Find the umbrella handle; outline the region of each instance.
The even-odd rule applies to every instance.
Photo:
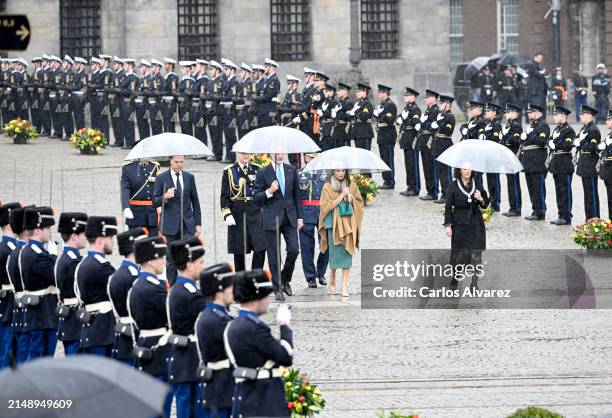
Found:
[[[165,203],[166,201],[165,194],[167,190],[166,185],[165,183],[163,186],[162,205],[160,217],[160,227],[159,231],[163,236],[163,230],[165,211]]]

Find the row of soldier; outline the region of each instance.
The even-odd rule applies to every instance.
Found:
[[[269,327],[259,317],[267,312],[273,289],[269,273],[261,269],[235,272],[230,264],[222,263],[205,268],[203,243],[193,238],[172,242],[169,249],[161,236],[148,235],[146,228],[135,228],[118,234],[117,218],[90,216],[79,212],[61,213],[57,227],[63,242],[60,250],[51,235],[55,220],[52,208],[6,203],[0,207],[0,225],[3,233],[0,249],[2,292],[0,296],[0,366],[5,367],[14,359],[19,363],[43,356],[54,356],[58,338],[66,355],[85,353],[112,357],[170,384],[171,390],[164,404],[165,416],[169,416],[172,399],[176,401],[178,417],[205,416],[287,416],[281,366],[291,366],[293,353],[290,311],[286,305],[279,305],[277,312],[280,340],[274,338]],[[167,251],[178,270],[178,276],[171,288],[165,277]],[[116,270],[106,257],[113,252],[115,235],[120,254],[125,258]],[[232,319],[228,308],[234,300],[240,304],[238,318]],[[86,256],[80,253],[87,247]]]

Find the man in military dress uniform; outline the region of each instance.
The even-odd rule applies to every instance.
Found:
[[[206,116],[206,110],[204,98],[206,94],[207,84],[210,79],[207,72],[208,61],[200,59],[196,59],[196,74],[194,74],[195,81],[194,92],[191,103],[192,103],[191,111],[192,115],[192,121],[194,129],[194,136],[200,140],[203,144],[208,145],[208,138]]]
[[[235,387],[232,416],[289,416],[286,403],[283,377],[279,366],[290,367],[293,362],[293,344],[292,331],[289,326],[291,315],[289,308],[283,304],[279,305],[277,312],[277,323],[280,329],[280,340],[275,339],[269,326],[258,317],[267,313],[273,287],[268,274],[261,269],[236,274],[234,281],[234,299],[241,304],[238,317],[230,322],[225,329],[224,336],[225,348],[230,361],[234,367]]]
[[[608,219],[612,219],[612,111],[608,111],[606,118],[606,125],[609,131],[609,132],[605,139],[600,142],[598,149],[601,153],[601,163],[599,171],[599,175],[604,182],[607,191],[608,213]]]
[[[199,410],[204,412],[205,417],[230,417],[234,387],[233,370],[225,350],[223,339],[224,330],[232,318],[229,312],[229,307],[233,300],[233,270],[230,264],[224,263],[219,263],[204,269],[200,275],[200,289],[203,296],[207,299],[206,306],[198,316],[195,325],[195,332],[200,363],[198,371],[202,380],[200,387],[197,405]]]
[[[581,113],[580,117],[583,125],[573,143],[576,148],[576,152],[579,156],[576,168],[576,174],[582,178],[584,197],[585,216],[587,221],[592,218],[600,218],[600,212],[598,186],[598,174],[596,166],[598,161],[598,146],[601,140],[601,135],[599,129],[593,120],[597,114],[597,110],[584,104],[581,108]]]
[[[313,131],[314,116],[311,112],[313,96],[317,90],[314,79],[315,77],[316,71],[307,67],[304,67],[304,86],[300,95],[300,103],[298,107],[298,112],[291,121],[295,124],[298,125],[299,129],[316,141],[318,140],[318,134]],[[322,95],[318,94],[319,101],[321,96]]]
[[[523,130],[521,120],[522,109],[516,105],[510,104],[506,104],[505,110],[506,124],[502,129],[502,136],[501,143],[512,151],[517,156],[521,142],[521,137]],[[506,174],[508,191],[509,211],[502,213],[507,217],[517,217],[521,215],[522,205],[522,198],[520,180],[520,173]]]
[[[75,75],[72,69],[75,63],[72,57],[66,55],[63,60],[62,65],[62,84],[59,91],[61,110],[60,116],[62,120],[61,122],[62,130],[60,133],[61,139],[68,142],[74,131],[74,123],[72,110],[70,106],[73,87],[75,83]]]
[[[299,126],[299,117],[297,122],[293,121],[298,115],[301,97],[298,90],[299,78],[289,74],[286,75],[287,90],[278,110],[280,115],[279,121],[281,126],[286,126],[290,125]],[[297,165],[293,163],[294,157],[290,155],[290,161],[295,165]]]
[[[577,70],[572,79],[572,83],[574,87],[575,113],[576,118],[576,122],[579,122],[580,108],[583,104],[587,104],[588,90],[589,85],[587,79],[584,75],[582,65],[580,65]]]
[[[266,58],[265,61],[265,70],[266,76],[262,90],[252,99],[256,102],[256,113],[259,123],[258,127],[270,126],[274,124],[273,118],[275,117],[277,108],[278,97],[277,97],[280,91],[280,81],[276,73],[278,67],[278,63],[272,59]]]
[[[544,108],[529,102],[527,109],[527,113],[531,123],[527,129],[521,134],[521,145],[519,153],[519,160],[523,165],[532,207],[532,213],[524,219],[531,221],[536,220],[544,220],[546,209],[546,195],[545,180],[547,172],[545,164],[547,157],[547,146],[550,135],[550,129],[546,122],[543,114]]]
[[[111,303],[108,298],[107,287],[110,276],[116,271],[105,257],[113,252],[113,238],[117,233],[117,219],[114,217],[90,216],[87,221],[85,232],[89,245],[89,251],[76,268],[75,275],[75,293],[81,306],[78,313],[80,319],[83,325],[81,335],[81,347],[83,352],[107,357],[111,356],[115,338],[114,330],[115,321]]]
[[[435,121],[431,123],[431,127],[435,132],[431,151],[434,163],[434,172],[435,176],[434,180],[436,187],[441,195],[435,202],[441,204],[445,203],[446,191],[453,179],[451,168],[445,164],[436,160],[441,154],[453,145],[452,138],[455,125],[455,118],[451,111],[452,104],[454,97],[446,95],[439,95],[439,108],[440,112],[437,116]]]
[[[482,114],[484,109],[484,103],[479,102],[475,101],[471,101],[468,105],[468,114],[469,118],[468,123],[461,124],[460,130],[461,136],[461,140],[468,139],[479,139],[481,134],[482,134],[487,123]]]
[[[177,106],[176,105],[175,97],[178,87],[179,80],[178,75],[173,71],[177,61],[171,58],[164,57],[164,69],[165,73],[163,86],[161,90],[162,101],[161,106],[163,117],[164,132],[175,132],[176,110]]]
[[[138,77],[134,72],[135,59],[127,58],[124,61],[124,76],[121,81],[120,86],[120,121],[121,131],[124,139],[123,146],[124,149],[129,149],[133,147],[135,143],[135,128],[134,123],[136,119],[134,103],[137,94],[138,84]]]
[[[237,162],[224,169],[221,185],[220,201],[221,211],[224,221],[228,227],[228,253],[233,254],[236,271],[245,271],[245,255],[253,250],[252,268],[262,268],[265,261],[265,252],[267,248],[267,239],[262,227],[262,209],[253,201],[256,175],[261,166],[250,162],[251,154],[237,153]]]
[[[134,100],[134,110],[135,112],[139,139],[143,139],[151,136],[150,126],[149,122],[151,118],[151,114],[148,107],[147,97],[151,89],[151,77],[149,71],[151,64],[147,59],[140,59],[138,80],[136,86],[136,96]]]
[[[332,139],[334,124],[334,120],[331,114],[332,110],[337,104],[335,97],[336,87],[328,83],[324,86],[324,98],[320,108],[316,110],[317,114],[320,119],[320,142],[324,151],[335,148],[335,144],[333,144]]]
[[[238,112],[237,117],[237,122],[238,138],[241,138],[250,131],[250,107],[252,103],[253,87],[254,84],[252,78],[251,80],[252,69],[249,65],[243,62],[241,65],[240,72],[241,80],[240,87],[242,103],[237,108]]]
[[[147,95],[148,99],[148,105],[150,118],[151,132],[152,135],[157,135],[164,132],[164,108],[162,104],[162,94],[165,88],[165,78],[159,73],[163,65],[161,61],[152,58],[151,63],[151,85]]]
[[[396,124],[400,127],[400,139],[399,143],[404,155],[404,163],[406,174],[406,190],[399,193],[404,196],[418,196],[420,192],[420,174],[419,151],[417,145],[417,134],[420,127],[420,119],[421,113],[420,109],[416,103],[416,98],[420,94],[415,90],[406,86],[403,95],[405,106],[401,113],[396,120]]]
[[[338,82],[337,87],[337,103],[331,111],[331,116],[334,121],[332,140],[334,147],[351,146],[349,133],[350,121],[351,118],[349,113],[353,107],[353,102],[349,99],[350,86],[344,83]]]
[[[125,134],[122,129],[121,114],[121,108],[123,100],[121,87],[126,74],[123,69],[124,60],[114,55],[113,60],[113,72],[111,72],[112,82],[105,87],[109,108],[110,117],[113,131],[113,135],[115,140],[112,146],[117,147],[125,147]]]
[[[378,83],[378,92],[379,104],[377,108],[373,110],[373,114],[377,119],[377,142],[381,158],[391,169],[391,171],[382,172],[383,182],[381,189],[394,189],[395,183],[394,150],[397,137],[397,132],[394,125],[397,114],[397,107],[390,99],[389,95],[392,88]]]
[[[129,228],[146,227],[151,235],[157,235],[158,225],[157,212],[153,204],[152,200],[154,184],[160,168],[159,163],[142,159],[141,160],[130,162],[123,166],[120,184],[121,194],[121,203],[124,217]]]
[[[483,103],[487,103],[491,101],[495,98],[495,93],[496,93],[494,88],[495,76],[491,71],[489,65],[485,65],[482,69],[478,76],[478,85],[480,89],[480,99]]]
[[[327,177],[326,173],[321,174],[300,170],[298,173],[298,181],[301,194],[301,201],[303,208],[304,225],[299,231],[299,235],[301,259],[305,277],[309,288],[317,288],[317,279],[320,285],[324,286],[328,283],[325,278],[325,273],[327,269],[329,252],[318,253],[315,266],[315,235],[320,238],[317,233],[318,228],[320,208],[319,206],[321,193]],[[319,154],[317,153],[305,153],[305,163],[307,164]]]
[[[432,90],[427,89],[425,95],[425,103],[427,107],[425,111],[420,118],[420,127],[417,142],[417,146],[420,152],[422,161],[427,194],[419,198],[423,200],[435,200],[438,198],[437,193],[437,185],[435,184],[434,163],[433,157],[431,151],[433,140],[434,131],[432,129],[431,124],[436,120],[439,113],[439,109],[437,103],[440,94]]]
[[[595,122],[600,123],[607,113],[609,104],[609,98],[610,89],[609,78],[606,72],[606,67],[603,63],[599,63],[596,68],[597,72],[594,76],[593,74],[591,83],[593,95],[595,100],[595,107],[598,113],[600,119]]]
[[[263,91],[263,88],[265,84],[265,66],[258,64],[252,64],[253,73],[252,74],[253,78],[253,82],[252,87],[253,88],[252,99]],[[250,129],[256,129],[260,127],[258,118],[257,113],[257,102],[253,100],[249,109],[250,121]]]
[[[115,335],[115,340],[112,352],[112,357],[129,365],[134,366],[135,360],[132,354],[133,348],[133,342],[137,338],[134,334],[130,316],[127,307],[127,300],[128,294],[134,282],[138,278],[140,267],[136,264],[135,253],[135,243],[139,240],[148,238],[148,232],[146,228],[137,227],[124,232],[117,235],[117,241],[119,254],[124,257],[122,263],[110,277],[108,281],[108,298],[112,305],[114,315],[116,324],[114,329]]]
[[[108,55],[101,55],[99,56],[100,64],[100,68],[96,83],[96,94],[98,101],[97,107],[99,111],[98,118],[99,125],[98,127],[110,141],[110,129],[109,116],[111,116],[111,109],[108,90],[114,87],[114,74],[112,70],[108,68],[111,57]],[[115,137],[115,144],[119,144],[121,146],[117,141],[117,137]]]
[[[42,80],[42,74],[41,67],[42,57],[35,57],[31,59],[34,69],[30,76],[27,88],[28,94],[28,102],[30,106],[31,120],[33,126],[40,132],[41,128],[40,111],[40,100],[37,88],[40,84]],[[1,116],[0,118],[0,124],[1,122]]]
[[[103,97],[101,74],[100,70],[101,60],[96,57],[91,57],[90,62],[90,70],[87,76],[87,94],[90,105],[90,109],[91,125],[93,129],[101,129],[102,95]]]
[[[497,93],[499,105],[501,109],[505,109],[507,104],[515,104],[517,100],[518,90],[515,84],[515,78],[513,72],[513,67],[509,65],[504,68],[503,73],[499,77],[497,81]]]
[[[24,305],[24,319],[23,330],[28,346],[28,360],[46,356],[53,356],[57,343],[57,334],[58,318],[55,312],[58,301],[54,270],[55,263],[57,259],[57,246],[51,238],[51,228],[55,223],[53,211],[50,207],[37,207],[24,210],[24,229],[28,231],[30,239],[21,252],[19,259],[20,270],[24,293],[23,301]]]
[[[223,132],[225,111],[220,103],[225,89],[226,81],[224,75],[222,74],[223,68],[221,64],[213,60],[209,62],[210,80],[207,84],[207,90],[205,98],[205,105],[209,115],[208,122],[212,145],[212,150],[214,155],[210,160],[218,161],[222,161],[223,157]]]
[[[55,267],[55,276],[56,286],[59,291],[59,303],[56,311],[59,317],[58,322],[58,339],[62,342],[65,355],[73,355],[78,353],[80,349],[80,341],[82,326],[77,314],[78,300],[74,291],[75,271],[82,258],[80,251],[87,246],[87,239],[85,235],[85,229],[87,221],[87,214],[78,212],[65,212],[59,215],[58,230],[64,243],[62,254],[58,257]]]
[[[555,76],[552,81],[552,87],[553,89],[551,97],[555,104],[555,106],[564,106],[567,99],[567,79],[563,78],[562,71],[562,67],[557,67],[555,71]]]
[[[226,80],[225,89],[223,93],[223,100],[221,104],[223,106],[224,116],[225,157],[222,163],[234,163],[235,157],[232,148],[236,141],[236,129],[237,125],[236,120],[236,105],[239,101],[239,82],[236,77],[237,65],[230,60],[226,59],[224,63],[224,71]]]
[[[85,59],[80,57],[75,57],[75,69],[73,81],[70,87],[70,107],[74,121],[74,128],[77,130],[85,128],[85,112],[87,81],[87,76],[83,67],[88,63]]]
[[[352,117],[350,132],[351,139],[354,140],[355,146],[361,148],[369,150],[371,149],[371,143],[374,136],[374,132],[372,126],[371,121],[373,114],[373,107],[368,97],[371,86],[361,83],[357,83],[356,94],[357,101],[349,112],[349,116]]]
[[[168,318],[172,334],[168,340],[173,347],[168,366],[168,380],[171,386],[172,393],[176,400],[177,418],[188,418],[196,416],[197,387],[200,380],[197,372],[199,361],[195,331],[195,323],[198,316],[206,304],[206,300],[199,290],[197,281],[204,266],[204,256],[205,252],[202,242],[194,237],[188,240],[175,241],[170,244],[170,251],[173,260],[178,270],[178,276],[175,283],[170,290],[167,299]]]
[[[181,133],[188,135],[193,136],[193,124],[191,118],[191,98],[195,91],[196,80],[191,76],[190,69],[193,63],[192,61],[179,61],[179,64],[182,77],[178,85],[178,89],[175,94],[178,104],[178,115]]]
[[[549,222],[554,225],[570,225],[572,216],[572,178],[574,171],[574,166],[572,162],[572,154],[575,131],[569,124],[567,119],[571,111],[561,106],[556,106],[553,111],[553,117],[554,121],[557,125],[553,130],[551,138],[548,142],[549,152],[549,158],[548,171],[553,174],[555,184],[556,198],[558,213],[557,219]]]
[[[485,116],[486,124],[483,132],[478,139],[493,141],[497,143],[500,143],[502,135],[502,128],[499,119],[499,113],[501,110],[498,106],[492,103],[487,103],[485,106]],[[488,194],[491,206],[494,212],[499,212],[501,201],[501,188],[500,175],[497,173],[486,173]]]

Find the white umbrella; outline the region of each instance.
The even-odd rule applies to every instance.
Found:
[[[377,172],[390,171],[389,166],[378,156],[369,150],[346,146],[337,148],[326,151],[317,156],[304,167],[304,171],[326,171],[336,169],[348,169],[354,172]]]
[[[467,139],[455,144],[442,153],[437,160],[449,166],[457,168],[469,168],[475,171],[487,173],[495,173],[510,174],[519,172],[524,168],[514,153],[507,147],[493,141],[487,140]]]
[[[288,127],[276,126],[269,126],[256,129],[248,133],[244,137],[234,144],[232,151],[246,153],[272,153],[279,154],[316,152],[321,150],[316,144],[308,135],[297,129]]]
[[[168,158],[174,155],[183,155],[187,157],[201,157],[213,155],[210,149],[198,139],[192,136],[184,134],[168,132],[146,138],[140,141],[133,147],[125,158],[125,161],[141,159],[154,159],[159,160]]]

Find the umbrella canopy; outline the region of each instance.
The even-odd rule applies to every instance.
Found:
[[[348,169],[354,172],[377,172],[390,171],[389,166],[378,156],[369,150],[346,146],[333,149],[324,152],[317,156],[304,167],[304,171],[316,172],[327,171],[335,169]]]
[[[210,149],[199,140],[193,136],[177,133],[168,132],[149,137],[139,141],[132,149],[125,158],[126,161],[141,159],[153,159],[160,160],[167,159],[174,155],[183,155],[187,157],[201,157],[213,155]]]
[[[531,58],[527,55],[522,53],[508,53],[499,58],[498,64],[503,65],[520,65],[527,64],[531,62]]]
[[[496,64],[503,55],[504,54],[499,53],[495,53],[489,57],[489,64]]]
[[[256,129],[248,133],[244,137],[234,144],[232,151],[246,153],[272,153],[276,154],[316,152],[321,150],[314,141],[307,135],[298,129],[288,127],[276,126],[269,126]]]
[[[123,417],[144,418],[161,415],[165,398],[168,390],[168,386],[144,373],[136,370],[118,361],[91,355],[77,355],[63,358],[43,358],[31,361],[15,368],[7,368],[0,372],[0,387],[2,387],[2,396],[7,399],[72,400],[70,407],[50,409],[43,408],[7,409],[1,414],[5,418],[53,417],[72,418],[86,417],[91,418]]]
[[[469,168],[479,172],[512,174],[520,171],[524,168],[514,153],[507,147],[493,141],[472,139],[468,139],[455,144],[442,153],[436,160],[455,168]]]
[[[468,65],[465,71],[466,74],[468,78],[471,78],[478,74],[483,67],[488,64],[489,60],[489,57],[481,56],[472,60]]]

